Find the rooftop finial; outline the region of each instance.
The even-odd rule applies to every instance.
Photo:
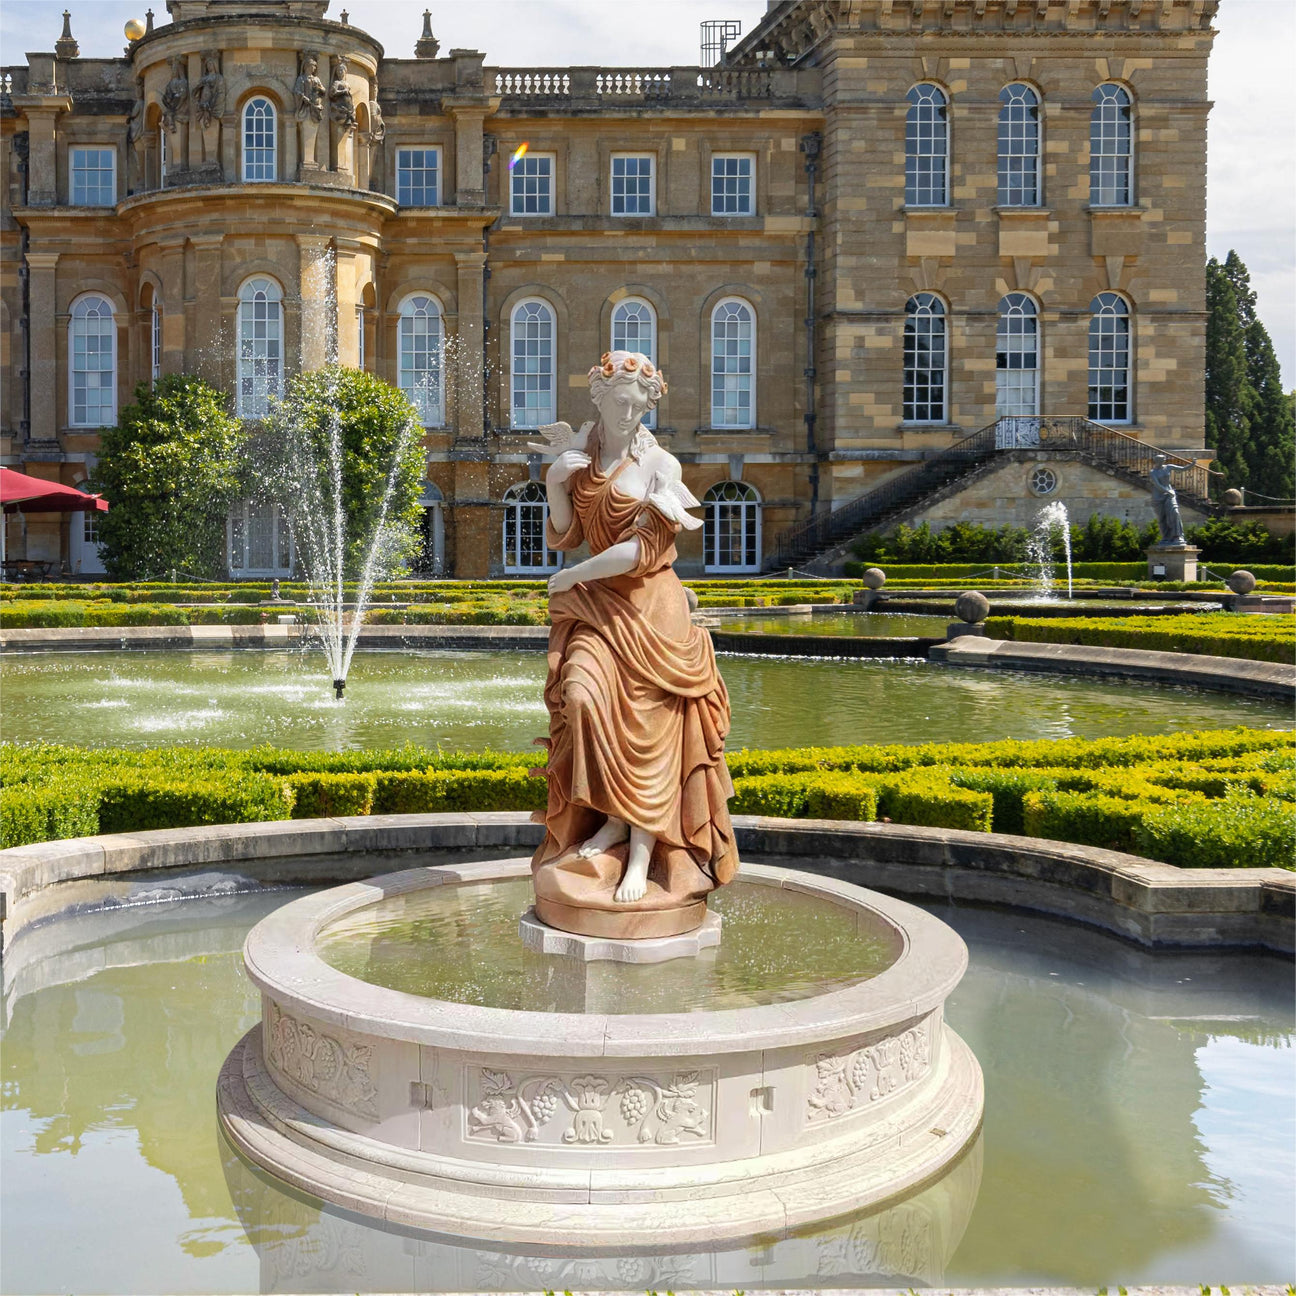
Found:
[[[422,34],[415,47],[415,57],[422,59],[431,59],[436,58],[439,50],[439,43],[434,36],[431,29],[431,15],[430,10],[425,10],[423,17],[423,27]]]
[[[150,7],[146,12],[146,34],[151,34],[154,29],[154,14]]]
[[[340,23],[343,25],[348,25],[349,21],[349,12],[345,9],[340,12]]]
[[[62,34],[55,44],[55,54],[62,59],[71,59],[79,57],[79,46],[71,31],[69,10],[65,10],[63,14],[63,27]]]

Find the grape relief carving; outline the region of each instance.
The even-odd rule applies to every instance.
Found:
[[[930,1064],[930,1020],[926,1020],[896,1036],[880,1040],[842,1055],[823,1054],[815,1058],[813,1087],[808,1100],[807,1119],[812,1122],[833,1118],[885,1097],[903,1085],[913,1082],[926,1072]]]
[[[532,1076],[515,1083],[509,1073],[482,1067],[479,1074],[479,1101],[467,1111],[467,1134],[503,1143],[538,1142],[549,1125],[558,1130],[557,1118],[561,1116],[561,1133],[556,1136],[563,1145],[602,1146],[618,1141],[663,1146],[677,1145],[687,1138],[707,1139],[709,1111],[699,1098],[700,1081],[698,1072],[680,1072],[667,1081],[637,1075],[613,1079],[595,1074],[572,1077]]]
[[[268,1025],[268,1054],[271,1064],[282,1074],[314,1093],[371,1120],[378,1120],[377,1093],[370,1072],[372,1049],[367,1046],[345,1043],[283,1012],[276,1003],[271,1002]]]

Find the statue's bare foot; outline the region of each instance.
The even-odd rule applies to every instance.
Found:
[[[648,860],[644,859],[630,862],[620,884],[614,894],[614,900],[618,903],[632,903],[642,898],[646,892]]]
[[[647,890],[647,875],[655,838],[650,832],[637,826],[629,829],[630,843],[627,866],[621,882],[614,894],[614,899],[617,903],[628,904],[642,899]]]
[[[630,832],[629,826],[624,820],[610,815],[603,826],[580,847],[577,853],[579,857],[588,859],[606,851],[626,840]]]

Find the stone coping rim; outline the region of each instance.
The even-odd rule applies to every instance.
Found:
[[[383,899],[432,887],[528,876],[530,860],[516,859],[416,868],[336,887],[289,902],[254,926],[243,945],[247,975],[258,988],[282,1006],[354,1031],[449,1049],[489,1048],[495,1051],[542,1056],[639,1056],[688,1053],[705,1034],[708,1054],[747,1053],[776,1041],[781,1046],[859,1035],[898,1020],[921,1016],[944,1002],[967,970],[968,954],[963,940],[938,918],[906,902],[840,880],[767,865],[744,864],[741,875],[749,882],[798,891],[880,918],[900,937],[901,950],[892,964],[869,980],[806,998],[746,1008],[690,1013],[614,1014],[546,1013],[462,1004],[404,993],[353,978],[332,968],[314,950],[316,939],[325,926]]]

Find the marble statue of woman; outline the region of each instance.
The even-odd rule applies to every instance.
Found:
[[[693,931],[705,918],[707,893],[734,877],[739,862],[727,802],[733,791],[723,752],[731,711],[708,631],[692,624],[684,590],[673,570],[676,534],[702,525],[686,511],[698,503],[682,483],[680,465],[640,422],[666,391],[665,380],[643,354],[614,351],[589,371],[590,392],[599,417],[575,433],[563,422],[541,429],[551,444],[531,447],[558,455],[547,471],[547,544],[565,552],[587,543],[592,556],[563,568],[549,580],[551,626],[545,699],[550,716],[547,808],[536,815],[547,832],[533,859],[537,917],[552,926],[582,934],[635,939]]]
[[[1155,466],[1147,475],[1152,486],[1153,506],[1160,536],[1159,545],[1167,547],[1187,547],[1176,491],[1173,484],[1172,474],[1176,472],[1187,472],[1190,466],[1169,463],[1165,455],[1157,454],[1155,458]]]

